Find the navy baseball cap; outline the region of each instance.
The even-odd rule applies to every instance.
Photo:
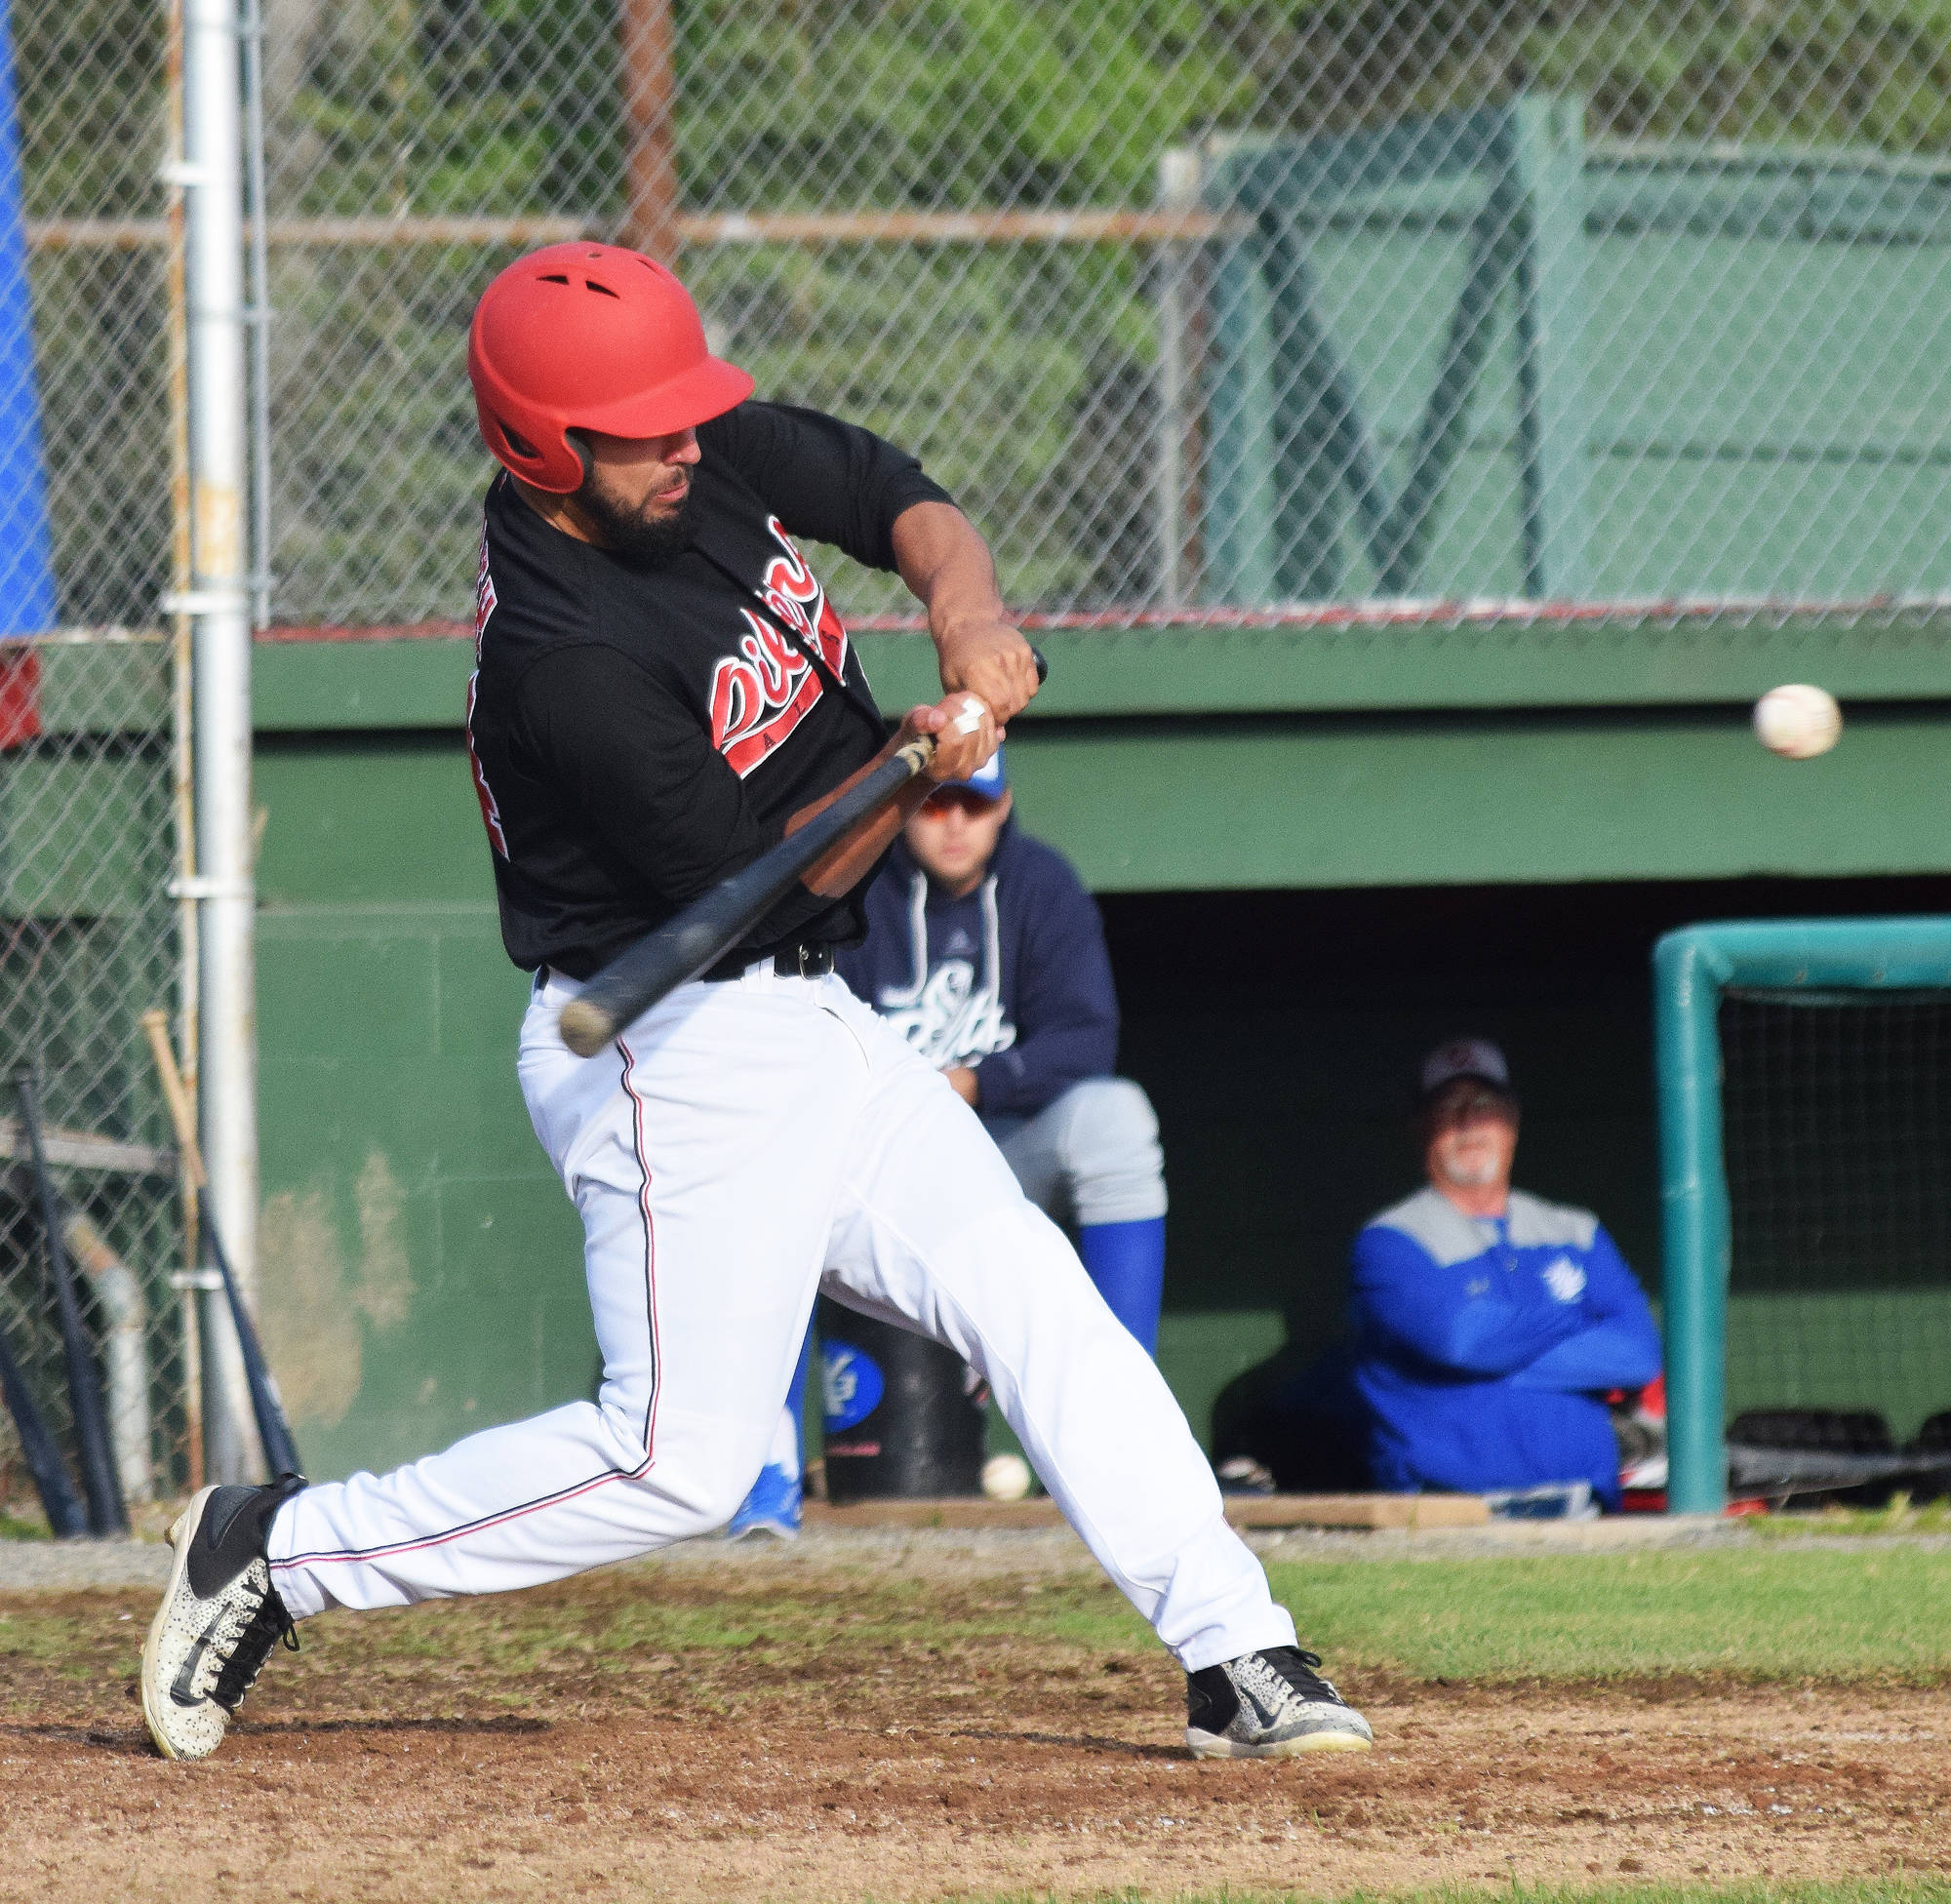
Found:
[[[1003,748],[999,747],[987,763],[967,778],[938,783],[944,788],[967,789],[992,801],[999,800],[1007,790],[1007,781]]]
[[[1419,1099],[1424,1101],[1456,1079],[1471,1079],[1489,1085],[1506,1096],[1514,1097],[1507,1061],[1501,1050],[1490,1041],[1477,1038],[1450,1040],[1431,1051],[1423,1059],[1419,1074]]]

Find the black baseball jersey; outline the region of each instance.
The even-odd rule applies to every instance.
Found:
[[[487,495],[477,588],[476,669],[468,688],[467,732],[475,785],[491,844],[504,946],[516,966],[582,976],[782,839],[787,819],[875,756],[887,734],[852,643],[795,538],[832,542],[865,565],[893,570],[893,523],[913,502],[949,499],[913,459],[869,432],[808,410],[751,401],[700,427],[681,550],[665,567],[639,566],[545,524],[501,473]],[[792,940],[850,942],[863,930],[857,899],[825,900],[801,889],[759,924],[746,950],[752,959]]]

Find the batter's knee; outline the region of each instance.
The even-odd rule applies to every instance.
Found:
[[[1167,1204],[1157,1120],[1147,1095],[1137,1084],[1125,1078],[1084,1080],[1058,1100],[1063,1114],[1060,1143],[1063,1169],[1070,1181],[1078,1220],[1083,1223],[1130,1221],[1164,1215]]]

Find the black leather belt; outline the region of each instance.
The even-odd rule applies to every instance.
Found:
[[[780,976],[809,978],[826,975],[834,970],[834,947],[826,942],[795,942],[775,949],[773,957],[774,971]],[[764,949],[736,951],[706,970],[700,976],[708,982],[724,982],[739,977],[754,964],[766,957]]]

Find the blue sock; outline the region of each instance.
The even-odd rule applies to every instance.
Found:
[[[1081,1226],[1078,1233],[1078,1250],[1088,1274],[1118,1319],[1151,1355],[1156,1352],[1165,1257],[1165,1217]]]
[[[803,1409],[811,1358],[813,1330],[809,1324],[789,1389],[784,1411],[793,1433],[796,1454],[790,1475],[780,1463],[770,1458],[726,1530],[734,1536],[743,1532],[759,1522],[776,1529],[783,1524],[796,1529],[800,1524],[804,1475],[804,1432]]]
[[[806,1388],[809,1375],[814,1330],[810,1322],[802,1344],[796,1368],[789,1387],[786,1408],[793,1424],[801,1454],[800,1471],[804,1472],[804,1443],[805,1439],[804,1408]]]

